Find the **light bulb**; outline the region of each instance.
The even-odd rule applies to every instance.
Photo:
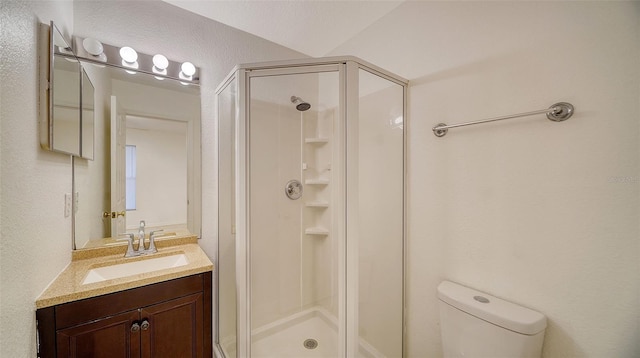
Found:
[[[167,75],[167,68],[169,64],[168,60],[165,56],[160,54],[156,54],[155,56],[154,54],[152,61],[154,65],[152,69],[154,73],[163,75]],[[159,80],[163,80],[164,78],[163,77],[155,76],[155,78]]]
[[[126,62],[130,64],[136,63],[138,56],[137,52],[132,48],[130,47],[122,47],[119,52],[122,59]]]
[[[101,42],[95,39],[91,38],[85,38],[82,43],[85,50],[90,54],[94,56],[98,56],[103,53],[104,48]]]
[[[159,73],[160,72],[167,69],[169,62],[167,58],[163,55],[161,54],[157,54],[153,56],[153,63],[155,68],[154,73],[156,68],[157,69]]]
[[[196,70],[195,66],[190,62],[185,62],[181,65],[181,69],[182,75],[183,73],[185,77],[189,78],[195,74]]]
[[[123,59],[121,63],[123,67],[134,69],[138,69],[139,68],[139,64],[137,61],[132,63],[130,63],[126,61]],[[127,73],[132,74],[136,74],[136,71],[126,70],[125,70]]]

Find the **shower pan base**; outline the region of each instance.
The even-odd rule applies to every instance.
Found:
[[[314,307],[256,329],[252,333],[252,339],[251,356],[257,358],[334,358],[339,356],[338,347],[338,322],[327,310],[321,307]],[[380,358],[385,357],[366,341],[360,340],[358,358]],[[310,339],[317,341],[317,346],[313,348],[307,348],[310,344],[304,344]]]

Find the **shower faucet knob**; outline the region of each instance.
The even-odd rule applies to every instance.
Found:
[[[293,179],[295,180],[290,180],[285,186],[285,193],[289,199],[294,200],[295,200],[299,199],[302,195],[303,191],[303,187],[300,181]]]

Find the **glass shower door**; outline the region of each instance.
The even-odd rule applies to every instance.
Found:
[[[347,294],[354,306],[350,305],[346,309],[354,314],[353,327],[354,337],[350,339],[348,352],[357,352],[357,357],[403,357],[403,297],[404,217],[404,86],[381,75],[358,67],[357,74],[358,95],[349,107],[355,108],[347,123],[347,234],[348,250],[347,254],[348,290]]]
[[[336,357],[340,355],[341,304],[344,291],[340,286],[339,274],[344,268],[339,259],[343,240],[336,223],[344,200],[336,202],[335,197],[340,180],[335,175],[338,156],[340,112],[340,78],[337,65],[276,70],[253,71],[249,74],[248,127],[248,202],[249,224],[248,239],[250,268],[249,277],[250,343],[251,357]]]
[[[235,175],[235,137],[237,97],[237,84],[234,78],[218,93],[218,116],[219,120],[218,133],[218,159],[218,258],[215,271],[217,280],[216,290],[217,296],[216,325],[216,349],[220,350],[225,358],[236,358],[237,328],[236,264],[235,197],[236,180]]]

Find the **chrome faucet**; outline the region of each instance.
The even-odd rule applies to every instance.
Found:
[[[145,239],[145,230],[146,222],[143,220],[141,220],[139,225],[138,238],[138,251],[144,251],[145,249],[145,243],[144,245]]]
[[[134,238],[134,234],[132,233],[128,233],[124,234],[119,234],[128,236],[126,238],[128,242],[128,245],[127,250],[125,254],[125,257],[132,257],[139,256],[141,253],[137,250],[134,249],[133,244]]]
[[[150,245],[149,243],[149,248],[145,249],[143,253],[146,254],[152,253],[156,253],[158,251],[155,245],[155,237],[156,233],[165,231],[162,229],[159,230],[151,231],[149,237]]]
[[[135,238],[135,233],[130,233],[120,234],[120,236],[126,236],[126,240],[128,241],[128,246],[124,257],[133,257],[148,254],[155,253],[158,251],[155,245],[155,239],[156,233],[163,232],[164,230],[159,230],[151,231],[149,237],[149,246],[147,249],[144,242],[145,238],[145,221],[141,221],[138,234],[138,246],[136,250],[133,245]]]

